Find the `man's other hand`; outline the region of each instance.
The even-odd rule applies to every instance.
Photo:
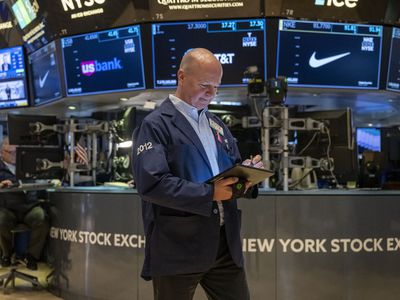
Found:
[[[0,188],[5,188],[9,187],[13,185],[13,182],[9,180],[4,180],[0,182]]]

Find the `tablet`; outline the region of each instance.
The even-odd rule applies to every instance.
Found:
[[[253,184],[257,184],[269,177],[275,173],[273,171],[261,168],[257,168],[240,164],[237,164],[229,168],[208,180],[207,179],[207,183],[211,183],[219,180],[223,178],[232,177],[237,177],[241,179],[245,179],[253,183]]]

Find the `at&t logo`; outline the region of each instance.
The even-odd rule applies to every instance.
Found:
[[[330,6],[341,7],[345,6],[348,8],[353,8],[357,6],[357,4],[358,0],[315,0],[315,5],[324,6]]]

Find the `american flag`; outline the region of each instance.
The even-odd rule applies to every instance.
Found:
[[[76,160],[76,162],[82,164],[87,165],[89,164],[88,159],[88,155],[86,149],[79,143],[78,143],[75,148]]]

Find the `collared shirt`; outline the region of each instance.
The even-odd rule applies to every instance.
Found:
[[[8,162],[3,161],[4,163],[12,174],[15,175],[16,175],[16,166],[12,164],[6,163]]]
[[[180,99],[174,95],[170,94],[169,97],[175,107],[189,122],[196,133],[201,142],[206,153],[212,169],[213,175],[214,176],[220,173],[217,158],[218,160],[218,156],[217,147],[206,113],[207,108],[203,109],[199,115],[198,109],[192,106]],[[223,206],[221,201],[217,201],[220,217],[220,225],[224,225],[224,215]]]

